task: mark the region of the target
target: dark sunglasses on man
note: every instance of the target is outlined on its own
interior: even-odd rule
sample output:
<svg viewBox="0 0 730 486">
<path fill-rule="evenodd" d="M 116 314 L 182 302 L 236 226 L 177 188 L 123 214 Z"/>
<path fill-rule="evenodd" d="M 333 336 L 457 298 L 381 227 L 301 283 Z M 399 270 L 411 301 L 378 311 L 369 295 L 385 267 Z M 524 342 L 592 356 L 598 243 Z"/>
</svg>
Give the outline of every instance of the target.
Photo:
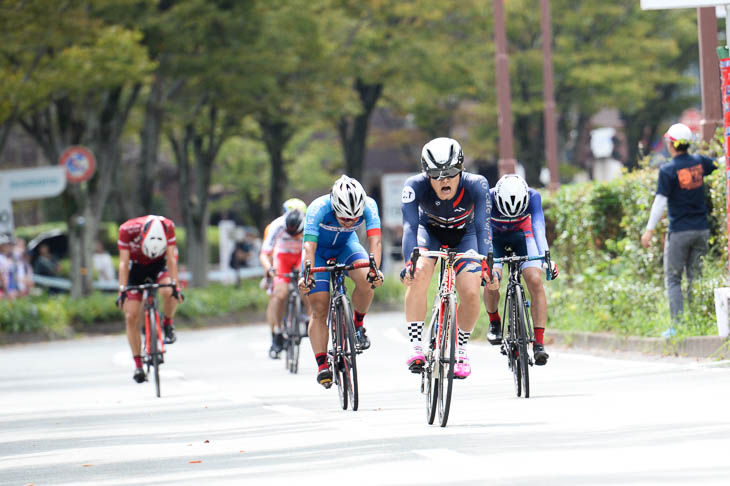
<svg viewBox="0 0 730 486">
<path fill-rule="evenodd" d="M 429 178 L 438 180 L 449 179 L 453 178 L 460 174 L 462 169 L 460 164 L 456 166 L 451 166 L 441 169 L 428 169 L 426 172 Z"/>
</svg>

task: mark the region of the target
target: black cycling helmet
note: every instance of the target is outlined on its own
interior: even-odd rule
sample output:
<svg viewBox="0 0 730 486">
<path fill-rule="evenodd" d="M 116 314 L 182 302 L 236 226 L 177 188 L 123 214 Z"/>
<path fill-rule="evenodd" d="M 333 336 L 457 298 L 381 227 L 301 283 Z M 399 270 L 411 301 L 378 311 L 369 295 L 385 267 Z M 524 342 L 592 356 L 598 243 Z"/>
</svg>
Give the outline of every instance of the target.
<svg viewBox="0 0 730 486">
<path fill-rule="evenodd" d="M 294 236 L 298 235 L 302 233 L 304 229 L 304 216 L 300 210 L 294 209 L 286 213 L 285 220 L 285 226 L 286 230 L 290 235 Z"/>
</svg>

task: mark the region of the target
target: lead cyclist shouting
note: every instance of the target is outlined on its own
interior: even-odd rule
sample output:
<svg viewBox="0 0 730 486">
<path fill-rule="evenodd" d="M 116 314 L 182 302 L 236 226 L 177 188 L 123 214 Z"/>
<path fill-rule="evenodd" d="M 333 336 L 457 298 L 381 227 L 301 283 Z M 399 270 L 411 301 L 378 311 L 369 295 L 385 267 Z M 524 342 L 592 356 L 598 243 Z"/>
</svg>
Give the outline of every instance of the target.
<svg viewBox="0 0 730 486">
<path fill-rule="evenodd" d="M 462 252 L 472 251 L 485 255 L 492 250 L 491 233 L 489 222 L 491 208 L 488 182 L 483 176 L 463 171 L 463 154 L 459 142 L 449 138 L 436 138 L 423 146 L 421 163 L 424 173 L 411 177 L 406 182 L 402 194 L 403 235 L 402 247 L 407 266 L 400 275 L 407 288 L 405 298 L 405 313 L 410 340 L 409 355 L 406 364 L 413 373 L 420 373 L 425 362 L 421 340 L 421 336 L 427 309 L 427 292 L 436 264 L 432 258 L 419 257 L 416 266 L 412 280 L 409 271 L 411 253 L 416 246 L 430 250 L 437 250 L 444 245 Z M 457 273 L 455 285 L 460 301 L 457 313 L 458 329 L 458 355 L 454 373 L 455 377 L 463 379 L 470 375 L 471 371 L 466 345 L 479 316 L 481 267 L 479 258 L 463 258 L 454 266 Z M 489 284 L 490 288 L 499 288 L 498 280 L 494 279 Z"/>
<path fill-rule="evenodd" d="M 548 246 L 545 234 L 545 224 L 540 193 L 530 188 L 521 176 L 514 174 L 509 174 L 502 177 L 490 192 L 494 209 L 491 216 L 495 257 L 500 258 L 505 256 L 505 248 L 510 247 L 516 256 L 534 256 L 543 255 Z M 531 311 L 535 334 L 535 341 L 533 351 L 536 365 L 545 365 L 549 357 L 544 348 L 543 338 L 547 317 L 547 307 L 546 296 L 542 281 L 541 264 L 539 260 L 522 263 L 523 274 L 532 302 Z M 499 287 L 495 289 L 485 289 L 484 296 L 485 306 L 490 322 L 487 337 L 491 344 L 498 345 L 502 340 L 501 322 L 498 310 L 499 298 Z M 555 279 L 558 275 L 557 265 L 553 261 L 550 278 Z M 501 277 L 501 264 L 495 264 L 495 272 Z"/>
</svg>

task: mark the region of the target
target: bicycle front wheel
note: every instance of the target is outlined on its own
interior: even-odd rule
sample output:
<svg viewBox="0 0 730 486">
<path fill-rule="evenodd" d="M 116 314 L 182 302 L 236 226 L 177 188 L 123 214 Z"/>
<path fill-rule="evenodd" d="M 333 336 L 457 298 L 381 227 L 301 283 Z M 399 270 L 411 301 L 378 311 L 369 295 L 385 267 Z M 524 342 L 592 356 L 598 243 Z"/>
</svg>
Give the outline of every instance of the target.
<svg viewBox="0 0 730 486">
<path fill-rule="evenodd" d="M 515 387 L 516 396 L 519 397 L 522 395 L 522 387 L 521 368 L 519 364 L 519 340 L 517 332 L 518 320 L 515 299 L 514 295 L 516 291 L 508 292 L 505 303 L 505 307 L 509 323 L 507 327 L 507 334 L 504 338 L 505 342 L 505 348 L 510 369 L 513 375 L 513 379 Z"/>
<path fill-rule="evenodd" d="M 454 294 L 448 294 L 441 302 L 443 309 L 440 325 L 441 332 L 439 333 L 440 339 L 439 343 L 440 353 L 440 357 L 438 361 L 438 408 L 439 422 L 441 427 L 445 427 L 447 423 L 449 414 L 453 388 L 454 370 L 456 359 L 457 329 L 456 299 Z"/>
<path fill-rule="evenodd" d="M 160 349 L 158 341 L 159 339 L 159 317 L 157 313 L 154 309 L 150 309 L 149 312 L 149 359 L 150 359 L 154 375 L 156 394 L 157 398 L 161 396 L 160 389 L 160 377 L 159 373 L 160 357 Z"/>
<path fill-rule="evenodd" d="M 439 323 L 441 316 L 441 309 L 438 305 L 432 314 L 431 321 L 426 335 L 428 340 L 425 356 L 425 362 L 422 374 L 422 388 L 425 385 L 427 421 L 429 425 L 433 424 L 438 407 L 438 382 L 436 376 L 438 368 L 435 364 L 440 358 L 440 348 L 436 345 L 438 335 Z"/>
<path fill-rule="evenodd" d="M 301 331 L 301 308 L 302 302 L 298 297 L 294 297 L 293 302 L 291 320 L 290 340 L 291 344 L 291 360 L 289 371 L 294 374 L 298 373 L 298 366 L 300 350 L 300 346 L 302 337 Z"/>
<path fill-rule="evenodd" d="M 350 407 L 351 411 L 357 411 L 359 404 L 358 382 L 356 358 L 357 353 L 355 345 L 355 330 L 352 312 L 349 301 L 344 295 L 340 300 L 338 306 L 339 319 L 342 325 L 343 336 L 342 337 L 342 370 L 344 378 L 343 381 L 349 397 Z"/>
<path fill-rule="evenodd" d="M 525 314 L 524 297 L 520 289 L 516 289 L 515 296 L 516 318 L 516 334 L 518 345 L 518 367 L 520 371 L 520 376 L 524 398 L 529 398 L 530 393 L 529 376 L 529 365 L 528 344 L 529 338 L 526 327 Z"/>
</svg>

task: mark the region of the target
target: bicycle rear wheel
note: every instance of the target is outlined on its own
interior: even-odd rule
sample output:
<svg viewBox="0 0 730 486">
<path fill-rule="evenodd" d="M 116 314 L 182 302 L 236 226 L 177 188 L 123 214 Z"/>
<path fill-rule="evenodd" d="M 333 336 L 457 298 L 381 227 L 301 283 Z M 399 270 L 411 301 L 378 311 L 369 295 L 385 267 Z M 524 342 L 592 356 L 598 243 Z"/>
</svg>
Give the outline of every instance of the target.
<svg viewBox="0 0 730 486">
<path fill-rule="evenodd" d="M 456 359 L 457 327 L 456 306 L 456 300 L 455 295 L 449 294 L 442 300 L 443 312 L 441 320 L 441 329 L 439 346 L 440 348 L 440 357 L 438 361 L 438 408 L 439 422 L 441 427 L 445 427 L 447 423 L 449 414 L 453 388 L 454 370 Z"/>
<path fill-rule="evenodd" d="M 520 371 L 520 376 L 524 398 L 529 398 L 530 393 L 529 376 L 529 366 L 528 343 L 529 339 L 525 324 L 525 313 L 524 298 L 521 289 L 517 288 L 515 293 L 516 321 L 516 334 L 519 352 L 518 358 L 518 367 Z"/>
<path fill-rule="evenodd" d="M 345 296 L 342 296 L 338 305 L 338 311 L 342 325 L 343 334 L 342 345 L 342 362 L 345 388 L 349 396 L 350 408 L 353 412 L 358 409 L 359 403 L 358 383 L 356 357 L 357 353 L 355 342 L 355 330 L 352 312 L 349 301 Z"/>
<path fill-rule="evenodd" d="M 159 372 L 160 358 L 159 354 L 160 350 L 158 342 L 159 336 L 158 328 L 159 322 L 159 317 L 155 309 L 149 309 L 149 328 L 150 332 L 149 337 L 149 357 L 153 369 L 156 393 L 157 398 L 161 396 L 160 387 L 160 377 Z"/>
<path fill-rule="evenodd" d="M 293 302 L 291 320 L 291 333 L 289 339 L 291 343 L 291 359 L 289 371 L 294 374 L 298 373 L 298 366 L 300 350 L 300 346 L 302 337 L 300 330 L 301 324 L 300 325 L 301 317 L 301 301 L 298 297 L 294 297 Z"/>
<path fill-rule="evenodd" d="M 290 296 L 287 301 L 285 314 L 283 320 L 283 330 L 285 338 L 284 349 L 285 349 L 286 359 L 284 360 L 286 369 L 291 372 L 292 370 L 292 365 L 293 351 L 292 347 L 293 337 L 292 323 L 293 315 L 293 303 Z"/>
<path fill-rule="evenodd" d="M 430 426 L 434 422 L 438 406 L 438 382 L 436 376 L 437 368 L 434 364 L 440 360 L 440 348 L 436 345 L 438 330 L 438 323 L 440 319 L 441 312 L 439 306 L 433 313 L 427 334 L 428 338 L 428 343 L 425 355 L 425 362 L 421 380 L 425 381 L 427 422 Z"/>
</svg>

